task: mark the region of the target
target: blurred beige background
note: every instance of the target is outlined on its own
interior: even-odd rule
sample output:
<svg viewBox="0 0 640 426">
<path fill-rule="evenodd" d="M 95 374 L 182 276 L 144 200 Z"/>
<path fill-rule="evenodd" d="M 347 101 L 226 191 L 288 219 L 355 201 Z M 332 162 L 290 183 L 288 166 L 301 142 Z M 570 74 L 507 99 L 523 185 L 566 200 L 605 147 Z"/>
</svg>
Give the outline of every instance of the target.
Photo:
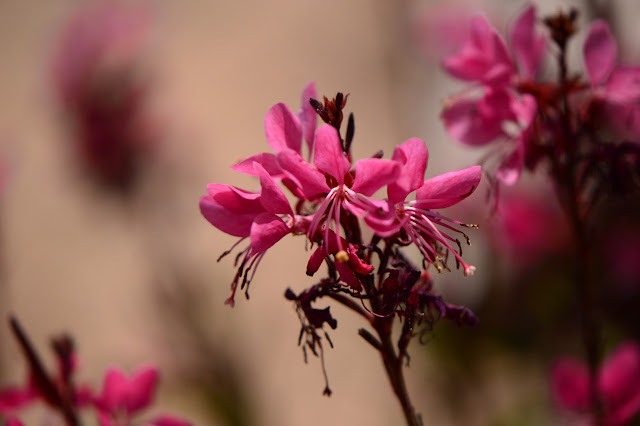
<svg viewBox="0 0 640 426">
<path fill-rule="evenodd" d="M 75 337 L 82 363 L 78 377 L 99 385 L 102 371 L 112 364 L 129 370 L 146 361 L 156 362 L 166 374 L 157 408 L 189 418 L 201 425 L 215 424 L 191 389 L 179 380 L 171 337 L 154 294 L 154 286 L 172 276 L 188 277 L 196 286 L 203 309 L 198 318 L 209 327 L 211 339 L 235 359 L 250 392 L 258 425 L 398 425 L 402 413 L 386 381 L 378 355 L 355 333 L 362 324 L 349 312 L 332 307 L 340 327 L 331 334 L 336 349 L 326 351 L 326 361 L 333 397 L 322 397 L 323 381 L 319 360 L 310 356 L 307 366 L 297 345 L 299 326 L 293 307 L 282 295 L 288 286 L 298 292 L 315 282 L 304 274 L 307 257 L 302 239 L 285 239 L 267 254 L 251 287 L 251 301 L 239 296 L 234 310 L 223 305 L 234 273 L 231 256 L 216 264 L 216 257 L 236 241 L 211 227 L 198 213 L 198 200 L 209 182 L 230 183 L 250 190 L 256 183 L 228 169 L 236 160 L 266 150 L 262 119 L 270 106 L 282 100 L 297 110 L 303 86 L 315 79 L 319 94 L 333 97 L 338 90 L 349 94 L 347 109 L 356 115 L 355 158 L 363 158 L 382 148 L 388 156 L 395 145 L 413 136 L 425 139 L 431 153 L 427 177 L 473 164 L 479 156 L 447 140 L 438 116 L 442 99 L 462 86 L 443 77 L 436 63 L 422 56 L 411 43 L 413 21 L 434 2 L 373 0 L 331 1 L 280 0 L 223 2 L 198 0 L 153 2 L 154 23 L 149 52 L 142 62 L 153 83 L 152 105 L 166 132 L 156 159 L 149 166 L 134 197 L 128 202 L 102 194 L 73 167 L 68 130 L 60 119 L 48 72 L 48 62 L 56 36 L 79 1 L 34 2 L 3 0 L 0 4 L 0 148 L 10 172 L 1 201 L 4 288 L 0 288 L 0 317 L 4 320 L 9 312 L 18 316 L 43 354 L 49 354 L 46 344 L 50 335 L 66 330 Z M 451 413 L 428 378 L 438 370 L 421 354 L 406 372 L 416 407 L 428 424 L 453 424 Z M 517 370 L 534 387 L 546 386 L 540 372 L 502 362 L 487 371 L 501 369 L 495 386 L 485 390 L 467 424 L 485 424 L 489 414 L 518 396 L 507 392 Z M 22 381 L 25 366 L 4 324 L 0 329 L 1 384 Z M 473 304 L 484 284 L 480 267 L 476 276 L 461 283 L 461 273 L 452 280 L 457 301 Z M 524 5 L 523 1 L 483 4 L 505 23 Z M 620 29 L 631 28 L 639 6 L 632 1 L 612 2 L 626 12 L 618 15 Z M 544 3 L 541 13 L 557 11 L 557 4 L 581 4 L 577 2 Z M 622 33 L 624 43 L 638 42 L 637 33 Z M 481 249 L 469 254 L 472 263 L 482 263 Z M 413 345 L 412 352 L 428 355 L 428 349 Z"/>
</svg>

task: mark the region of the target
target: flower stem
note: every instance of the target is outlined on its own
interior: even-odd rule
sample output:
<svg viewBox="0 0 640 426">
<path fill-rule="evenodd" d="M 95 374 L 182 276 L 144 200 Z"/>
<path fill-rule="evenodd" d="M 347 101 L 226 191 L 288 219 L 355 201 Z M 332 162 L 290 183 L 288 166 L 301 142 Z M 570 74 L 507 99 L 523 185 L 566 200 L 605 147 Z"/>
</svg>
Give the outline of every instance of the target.
<svg viewBox="0 0 640 426">
<path fill-rule="evenodd" d="M 385 369 L 393 390 L 401 405 L 406 420 L 407 426 L 421 426 L 422 422 L 415 412 L 410 400 L 403 373 L 403 355 L 400 353 L 396 353 L 391 336 L 392 322 L 393 317 L 389 318 L 376 318 L 374 322 L 374 327 L 379 337 L 381 345 L 380 351 Z"/>
</svg>

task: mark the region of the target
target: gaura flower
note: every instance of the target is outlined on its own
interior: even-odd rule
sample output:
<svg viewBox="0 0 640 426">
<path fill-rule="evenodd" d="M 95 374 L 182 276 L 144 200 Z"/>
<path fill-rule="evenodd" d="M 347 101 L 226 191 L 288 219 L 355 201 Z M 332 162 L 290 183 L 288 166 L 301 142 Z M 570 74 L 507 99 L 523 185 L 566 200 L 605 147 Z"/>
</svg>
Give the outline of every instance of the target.
<svg viewBox="0 0 640 426">
<path fill-rule="evenodd" d="M 617 65 L 618 47 L 607 23 L 601 20 L 597 20 L 592 23 L 584 45 L 584 58 L 587 72 L 596 100 L 602 103 L 605 117 L 612 125 L 628 137 L 636 138 L 640 136 L 640 67 L 630 67 Z"/>
<path fill-rule="evenodd" d="M 525 162 L 526 148 L 532 132 L 532 128 L 537 112 L 537 103 L 534 97 L 519 90 L 520 84 L 536 77 L 546 45 L 546 39 L 535 32 L 535 7 L 529 6 L 517 19 L 510 33 L 511 54 L 502 39 L 482 15 L 473 18 L 470 37 L 458 54 L 445 59 L 444 67 L 453 77 L 476 82 L 480 84 L 447 101 L 442 116 L 446 130 L 455 139 L 465 144 L 475 146 L 484 145 L 499 139 L 507 140 L 500 156 L 500 162 L 496 176 L 501 182 L 510 185 L 517 181 Z"/>
<path fill-rule="evenodd" d="M 358 160 L 352 173 L 351 164 L 343 151 L 337 130 L 330 125 L 326 124 L 318 128 L 316 132 L 313 165 L 307 162 L 297 153 L 288 148 L 278 154 L 278 161 L 287 175 L 307 200 L 314 200 L 320 203 L 307 232 L 309 239 L 315 242 L 317 231 L 322 231 L 325 250 L 328 250 L 328 243 L 331 231 L 335 232 L 338 251 L 344 251 L 342 240 L 338 238 L 343 210 L 362 218 L 367 212 L 377 208 L 377 204 L 368 198 L 381 188 L 395 180 L 400 171 L 400 165 L 393 161 L 374 158 Z"/>
<path fill-rule="evenodd" d="M 242 278 L 241 288 L 246 287 L 246 292 L 259 264 L 267 250 L 294 229 L 295 223 L 294 213 L 285 195 L 276 182 L 259 163 L 254 162 L 253 167 L 261 182 L 261 194 L 253 193 L 225 184 L 207 184 L 207 194 L 200 198 L 200 209 L 202 214 L 213 226 L 230 235 L 241 238 L 225 255 L 246 238 L 250 238 L 250 244 L 240 252 L 236 259 L 242 258 L 239 268 L 232 284 L 232 293 L 225 303 L 233 306 L 235 294 L 239 283 Z"/>
<path fill-rule="evenodd" d="M 607 357 L 597 375 L 596 389 L 603 404 L 604 424 L 608 426 L 624 425 L 636 414 L 640 411 L 640 346 L 635 342 L 629 341 L 622 344 L 611 354 Z M 557 405 L 565 410 L 586 415 L 592 410 L 591 390 L 589 374 L 585 365 L 581 361 L 568 357 L 556 361 L 551 370 L 551 391 Z"/>
<path fill-rule="evenodd" d="M 109 369 L 105 374 L 102 392 L 96 399 L 94 403 L 98 412 L 99 421 L 101 426 L 126 426 L 133 425 L 132 418 L 140 411 L 152 404 L 159 377 L 158 371 L 155 367 L 145 366 L 135 371 L 128 377 L 118 369 L 114 368 Z M 163 415 L 143 424 L 147 426 L 190 426 L 190 423 L 172 416 Z"/>
<path fill-rule="evenodd" d="M 458 253 L 450 244 L 455 243 L 459 245 L 457 240 L 446 233 L 447 230 L 465 234 L 451 225 L 468 226 L 444 216 L 433 210 L 449 207 L 458 203 L 475 191 L 481 179 L 481 167 L 475 166 L 438 176 L 425 181 L 424 177 L 428 160 L 428 150 L 422 140 L 416 138 L 408 140 L 394 150 L 393 160 L 401 166 L 400 174 L 395 182 L 388 185 L 388 205 L 371 212 L 365 217 L 365 221 L 374 232 L 384 238 L 397 235 L 402 239 L 407 239 L 416 245 L 426 260 L 434 264 L 439 270 L 446 267 L 445 260 L 434 245 L 440 244 L 453 254 L 463 268 L 465 276 L 472 274 L 476 267 L 466 264 Z M 407 201 L 407 197 L 413 192 L 416 192 L 415 200 Z"/>
</svg>

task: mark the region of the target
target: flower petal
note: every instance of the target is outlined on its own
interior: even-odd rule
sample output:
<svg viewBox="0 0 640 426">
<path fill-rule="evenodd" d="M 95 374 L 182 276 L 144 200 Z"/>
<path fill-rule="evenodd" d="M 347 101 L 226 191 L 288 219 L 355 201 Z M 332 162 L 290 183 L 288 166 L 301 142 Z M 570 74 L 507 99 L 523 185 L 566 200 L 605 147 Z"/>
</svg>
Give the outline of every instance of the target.
<svg viewBox="0 0 640 426">
<path fill-rule="evenodd" d="M 257 176 L 256 172 L 253 166 L 253 163 L 258 163 L 266 170 L 268 174 L 275 178 L 278 178 L 282 176 L 283 172 L 277 161 L 276 155 L 269 153 L 259 153 L 239 162 L 230 167 L 235 171 L 248 175 Z"/>
<path fill-rule="evenodd" d="M 428 151 L 424 142 L 421 139 L 413 138 L 406 141 L 402 144 L 394 149 L 392 160 L 397 162 L 402 166 L 398 178 L 392 183 L 388 184 L 388 198 L 393 204 L 404 201 L 408 194 L 419 188 L 423 183 L 428 160 Z"/>
<path fill-rule="evenodd" d="M 529 5 L 518 18 L 513 27 L 510 35 L 510 39 L 516 61 L 517 61 L 524 76 L 529 79 L 534 79 L 539 68 L 544 52 L 546 45 L 546 39 L 541 36 L 537 36 L 535 31 L 536 23 L 536 9 L 534 5 Z"/>
<path fill-rule="evenodd" d="M 256 217 L 251 228 L 250 239 L 251 241 L 252 253 L 262 253 L 271 247 L 289 233 L 289 228 L 282 219 L 275 215 L 268 213 L 263 213 Z"/>
<path fill-rule="evenodd" d="M 524 147 L 522 143 L 518 143 L 515 150 L 508 156 L 503 161 L 496 173 L 496 178 L 506 185 L 511 186 L 515 184 L 519 180 L 524 164 Z"/>
<path fill-rule="evenodd" d="M 356 192 L 368 196 L 373 195 L 376 191 L 384 186 L 394 182 L 397 178 L 400 172 L 401 167 L 398 162 L 391 160 L 386 160 L 374 158 L 358 160 L 355 165 L 355 179 L 351 189 Z"/>
<path fill-rule="evenodd" d="M 310 98 L 317 99 L 315 84 L 312 80 L 307 85 L 303 91 L 301 106 L 298 112 L 298 116 L 302 125 L 303 136 L 308 147 L 310 156 L 313 151 L 313 148 L 316 128 L 317 124 L 317 114 L 315 110 L 309 102 Z"/>
<path fill-rule="evenodd" d="M 289 178 L 300 190 L 306 199 L 312 199 L 318 195 L 324 193 L 331 191 L 326 182 L 325 176 L 309 163 L 303 159 L 301 155 L 288 149 L 281 152 L 277 156 L 278 162 Z"/>
<path fill-rule="evenodd" d="M 495 94 L 490 90 L 483 97 L 477 100 L 471 99 L 459 99 L 448 106 L 443 110 L 442 117 L 447 131 L 451 137 L 463 143 L 471 145 L 484 145 L 505 134 L 502 125 L 503 121 L 511 119 L 513 114 L 510 109 L 510 99 L 504 98 L 505 94 L 502 90 Z"/>
<path fill-rule="evenodd" d="M 249 236 L 251 226 L 255 217 L 259 214 L 265 211 L 259 199 L 259 194 L 252 193 L 235 188 L 229 185 L 221 184 L 211 184 L 207 185 L 208 194 L 201 197 L 199 205 L 202 215 L 214 226 L 227 234 L 239 237 L 245 237 Z"/>
<path fill-rule="evenodd" d="M 158 368 L 148 366 L 140 368 L 130 375 L 131 376 L 126 403 L 126 410 L 131 414 L 136 412 L 148 406 L 152 403 L 159 376 Z"/>
<path fill-rule="evenodd" d="M 603 83 L 614 68 L 618 53 L 616 40 L 614 38 L 607 23 L 602 20 L 597 20 L 592 23 L 584 45 L 584 56 L 586 68 L 592 85 L 597 86 Z"/>
<path fill-rule="evenodd" d="M 587 410 L 590 404 L 589 376 L 585 365 L 582 363 L 572 358 L 563 358 L 556 361 L 551 370 L 550 379 L 551 392 L 557 405 L 564 409 L 575 411 L 582 411 Z"/>
<path fill-rule="evenodd" d="M 260 164 L 254 163 L 255 170 L 260 179 L 261 187 L 261 191 L 260 202 L 267 212 L 274 214 L 288 214 L 293 216 L 293 211 L 283 191 L 275 181 Z"/>
<path fill-rule="evenodd" d="M 318 128 L 316 132 L 316 136 L 314 156 L 314 165 L 321 171 L 327 173 L 337 179 L 339 184 L 343 184 L 345 174 L 349 172 L 351 165 L 343 152 L 339 137 L 336 128 L 326 124 Z"/>
<path fill-rule="evenodd" d="M 640 346 L 632 340 L 618 347 L 615 352 L 607 358 L 599 376 L 598 385 L 608 411 L 607 416 L 614 424 L 624 424 L 640 410 Z"/>
<path fill-rule="evenodd" d="M 267 113 L 264 120 L 265 133 L 267 141 L 270 147 L 277 153 L 286 148 L 292 149 L 296 152 L 300 153 L 302 140 L 302 126 L 297 116 L 283 103 L 278 103 L 271 108 Z"/>
<path fill-rule="evenodd" d="M 481 166 L 473 166 L 457 171 L 451 172 L 426 180 L 421 188 L 417 190 L 416 197 L 417 205 L 421 208 L 434 209 L 441 208 L 445 208 L 456 204 L 473 193 L 478 186 L 481 178 Z"/>
</svg>

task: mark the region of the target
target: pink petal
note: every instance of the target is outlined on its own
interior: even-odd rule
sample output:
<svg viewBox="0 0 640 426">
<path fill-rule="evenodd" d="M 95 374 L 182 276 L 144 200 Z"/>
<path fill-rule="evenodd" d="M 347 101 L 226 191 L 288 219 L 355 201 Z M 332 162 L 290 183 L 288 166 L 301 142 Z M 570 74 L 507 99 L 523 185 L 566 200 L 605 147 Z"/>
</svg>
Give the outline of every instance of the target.
<svg viewBox="0 0 640 426">
<path fill-rule="evenodd" d="M 518 143 L 515 150 L 503 161 L 496 173 L 496 178 L 506 185 L 510 186 L 515 184 L 519 180 L 524 164 L 524 148 L 522 143 Z"/>
<path fill-rule="evenodd" d="M 589 381 L 588 372 L 584 364 L 572 358 L 563 358 L 555 362 L 552 368 L 550 378 L 551 391 L 555 401 L 562 408 L 573 411 L 586 411 L 590 405 L 589 391 Z"/>
<path fill-rule="evenodd" d="M 24 388 L 20 387 L 7 387 L 0 390 L 0 413 L 18 410 L 35 399 L 38 395 L 36 390 L 29 387 Z"/>
<path fill-rule="evenodd" d="M 600 372 L 598 384 L 609 416 L 614 417 L 617 424 L 625 423 L 640 410 L 640 346 L 634 342 L 627 342 L 617 348 L 615 352 L 606 359 L 605 364 Z"/>
<path fill-rule="evenodd" d="M 379 189 L 386 185 L 395 181 L 399 175 L 401 167 L 399 163 L 395 161 L 372 158 L 357 161 L 355 167 L 355 179 L 351 189 L 356 192 L 367 196 L 371 196 Z"/>
<path fill-rule="evenodd" d="M 315 84 L 312 80 L 307 85 L 303 91 L 301 106 L 298 112 L 298 116 L 301 122 L 302 126 L 303 135 L 309 150 L 309 156 L 313 151 L 314 140 L 317 123 L 317 114 L 314 108 L 310 105 L 309 100 L 310 98 L 317 99 Z"/>
<path fill-rule="evenodd" d="M 250 240 L 251 240 L 252 253 L 262 253 L 271 247 L 289 233 L 289 227 L 278 216 L 268 213 L 263 213 L 255 218 L 254 222 L 251 228 Z"/>
<path fill-rule="evenodd" d="M 314 164 L 319 170 L 328 174 L 336 178 L 339 184 L 343 184 L 345 174 L 349 172 L 351 165 L 343 152 L 339 137 L 336 129 L 328 124 L 324 124 L 316 130 L 316 136 L 314 157 Z"/>
<path fill-rule="evenodd" d="M 229 185 L 219 184 L 210 184 L 206 186 L 209 194 L 202 197 L 199 204 L 202 215 L 214 226 L 227 234 L 239 237 L 245 237 L 249 236 L 252 223 L 256 216 L 265 211 L 259 199 L 259 194 L 252 193 L 235 188 Z"/>
<path fill-rule="evenodd" d="M 154 367 L 142 367 L 132 373 L 126 404 L 127 411 L 132 414 L 152 404 L 159 377 L 158 369 Z"/>
<path fill-rule="evenodd" d="M 606 22 L 602 20 L 597 20 L 592 23 L 584 45 L 584 56 L 586 68 L 592 85 L 597 86 L 603 83 L 614 68 L 617 57 L 617 44 Z"/>
<path fill-rule="evenodd" d="M 291 150 L 284 150 L 277 155 L 278 162 L 289 178 L 299 189 L 307 199 L 312 199 L 318 195 L 324 193 L 331 191 L 326 182 L 325 176 L 309 163 L 303 159 L 301 155 Z"/>
<path fill-rule="evenodd" d="M 404 215 L 402 219 L 399 218 L 396 212 L 395 203 L 389 202 L 389 205 L 385 208 L 380 208 L 369 213 L 365 218 L 365 223 L 378 235 L 384 238 L 389 237 L 397 233 L 400 229 L 409 219 L 409 215 Z"/>
<path fill-rule="evenodd" d="M 149 423 L 147 423 L 143 426 L 191 426 L 192 423 L 183 420 L 172 416 L 168 416 L 164 415 L 166 416 L 161 416 L 153 420 Z"/>
<path fill-rule="evenodd" d="M 312 276 L 316 273 L 324 261 L 325 259 L 325 246 L 318 246 L 311 255 L 308 262 L 306 272 L 307 275 Z"/>
<path fill-rule="evenodd" d="M 14 417 L 10 417 L 7 421 L 6 426 L 24 426 L 24 425 L 21 421 Z"/>
<path fill-rule="evenodd" d="M 340 280 L 348 285 L 356 291 L 361 291 L 362 287 L 360 283 L 354 273 L 349 262 L 343 263 L 336 261 L 335 264 L 336 269 L 339 275 Z"/>
<path fill-rule="evenodd" d="M 489 91 L 484 97 L 478 100 L 460 99 L 444 109 L 442 115 L 446 129 L 450 136 L 463 143 L 471 145 L 482 145 L 488 143 L 505 134 L 501 124 L 513 114 L 508 112 L 510 104 L 510 99 L 504 97 L 504 92 L 500 92 L 497 96 Z"/>
<path fill-rule="evenodd" d="M 451 172 L 426 180 L 421 188 L 417 190 L 416 195 L 417 205 L 421 208 L 435 209 L 448 207 L 456 204 L 473 193 L 478 186 L 481 178 L 481 166 L 473 166 L 457 171 Z"/>
<path fill-rule="evenodd" d="M 260 201 L 267 212 L 274 214 L 288 214 L 293 216 L 293 211 L 283 191 L 276 182 L 259 163 L 254 163 L 254 167 L 260 179 L 261 189 L 262 187 Z"/>
<path fill-rule="evenodd" d="M 129 387 L 129 382 L 125 375 L 118 369 L 114 368 L 110 368 L 105 375 L 102 393 L 97 402 L 99 408 L 109 413 L 114 413 L 127 406 L 127 402 Z"/>
<path fill-rule="evenodd" d="M 275 178 L 281 177 L 283 172 L 277 161 L 276 155 L 269 153 L 260 153 L 243 160 L 236 164 L 230 167 L 235 171 L 248 175 L 257 176 L 256 172 L 253 166 L 253 163 L 258 163 L 266 170 L 268 174 Z"/>
<path fill-rule="evenodd" d="M 504 42 L 495 31 L 484 16 L 478 15 L 472 18 L 470 22 L 470 38 L 463 46 L 458 55 L 446 58 L 443 63 L 445 69 L 453 76 L 462 80 L 475 81 L 482 81 L 493 84 L 503 84 L 508 83 L 508 78 L 512 71 L 512 65 Z"/>
<path fill-rule="evenodd" d="M 536 35 L 535 29 L 536 23 L 536 10 L 534 5 L 530 5 L 517 19 L 512 29 L 510 38 L 514 53 L 516 59 L 524 76 L 530 79 L 534 79 L 539 68 L 544 52 L 546 45 L 546 38 Z"/>
<path fill-rule="evenodd" d="M 265 132 L 267 141 L 270 147 L 277 153 L 286 148 L 290 148 L 296 152 L 300 153 L 302 140 L 302 126 L 297 116 L 283 103 L 278 103 L 271 108 L 266 115 L 264 121 Z"/>
<path fill-rule="evenodd" d="M 392 160 L 397 162 L 402 166 L 398 177 L 394 182 L 389 184 L 387 190 L 389 199 L 393 204 L 404 201 L 408 194 L 419 188 L 423 183 L 428 160 L 428 151 L 424 142 L 421 139 L 413 138 L 406 141 L 402 144 L 394 149 Z"/>
<path fill-rule="evenodd" d="M 636 102 L 637 103 L 640 99 L 640 67 L 616 67 L 610 75 L 605 88 L 605 97 L 608 102 L 624 103 L 624 104 Z"/>
</svg>

